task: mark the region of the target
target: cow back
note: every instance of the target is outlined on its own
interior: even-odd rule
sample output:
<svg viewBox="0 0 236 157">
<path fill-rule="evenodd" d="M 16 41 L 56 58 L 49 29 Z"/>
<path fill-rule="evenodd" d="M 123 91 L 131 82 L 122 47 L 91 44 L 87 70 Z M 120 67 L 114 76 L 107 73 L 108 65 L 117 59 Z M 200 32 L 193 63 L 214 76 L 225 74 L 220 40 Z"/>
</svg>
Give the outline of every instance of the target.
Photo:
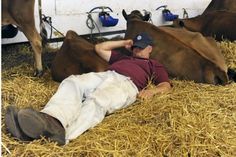
<svg viewBox="0 0 236 157">
<path fill-rule="evenodd" d="M 202 33 L 205 36 L 211 36 L 215 38 L 216 40 L 221 41 L 224 39 L 228 39 L 228 40 L 232 41 L 236 40 L 236 32 L 235 28 L 236 22 L 236 12 L 222 11 L 212 11 L 192 18 L 186 19 L 178 19 L 174 20 L 173 25 L 173 27 L 183 27 L 191 31 L 198 32 Z"/>
<path fill-rule="evenodd" d="M 216 43 L 213 38 L 206 38 L 204 37 L 200 34 L 201 33 L 188 31 L 184 29 L 178 29 L 167 27 L 160 27 L 159 29 L 173 37 L 188 47 L 192 48 L 197 53 L 204 58 L 212 62 L 218 66 L 223 70 L 225 71 L 227 68 L 224 61 L 223 56 L 218 48 Z"/>
<path fill-rule="evenodd" d="M 234 12 L 236 12 L 236 1 L 234 0 L 212 0 L 205 10 L 204 10 L 203 14 L 213 11 L 220 10 L 224 10 Z"/>
<path fill-rule="evenodd" d="M 95 72 L 104 71 L 107 67 L 108 65 L 106 61 L 105 61 L 96 54 L 95 50 L 94 45 L 90 43 L 78 35 L 73 31 L 68 31 L 61 47 L 57 53 L 55 58 L 52 63 L 51 71 L 52 77 L 55 81 L 61 81 L 67 77 L 74 74 L 80 74 L 94 71 Z"/>
</svg>

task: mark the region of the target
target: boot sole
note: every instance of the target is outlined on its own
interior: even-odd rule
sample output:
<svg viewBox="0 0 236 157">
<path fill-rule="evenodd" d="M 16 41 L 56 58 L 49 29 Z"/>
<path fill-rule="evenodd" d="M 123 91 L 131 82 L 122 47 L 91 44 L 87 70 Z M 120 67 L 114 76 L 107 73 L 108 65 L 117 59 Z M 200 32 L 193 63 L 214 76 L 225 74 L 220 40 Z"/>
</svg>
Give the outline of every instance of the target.
<svg viewBox="0 0 236 157">
<path fill-rule="evenodd" d="M 48 127 L 48 125 L 38 112 L 33 110 L 34 109 L 23 109 L 18 112 L 18 118 L 19 124 L 23 132 L 28 136 L 32 138 L 37 139 L 41 138 L 41 136 L 44 136 L 51 139 L 52 141 L 56 142 L 60 145 L 64 145 L 65 143 L 65 137 L 58 134 L 55 134 L 52 129 L 51 131 Z"/>
<path fill-rule="evenodd" d="M 18 109 L 14 108 L 16 107 L 10 106 L 6 109 L 5 121 L 6 127 L 6 128 L 13 136 L 20 139 L 21 137 L 21 132 L 18 121 L 17 120 L 17 115 Z"/>
<path fill-rule="evenodd" d="M 11 135 L 21 140 L 26 141 L 30 141 L 31 139 L 32 138 L 25 136 L 27 135 L 24 135 L 19 125 L 17 117 L 17 114 L 19 111 L 16 107 L 12 106 L 8 106 L 6 110 L 5 120 L 6 128 Z"/>
<path fill-rule="evenodd" d="M 18 118 L 19 124 L 23 132 L 28 136 L 35 139 L 41 138 L 39 137 L 42 136 L 44 132 L 45 128 L 46 125 L 44 121 L 38 114 L 38 113 L 31 109 L 23 109 L 18 112 Z"/>
</svg>

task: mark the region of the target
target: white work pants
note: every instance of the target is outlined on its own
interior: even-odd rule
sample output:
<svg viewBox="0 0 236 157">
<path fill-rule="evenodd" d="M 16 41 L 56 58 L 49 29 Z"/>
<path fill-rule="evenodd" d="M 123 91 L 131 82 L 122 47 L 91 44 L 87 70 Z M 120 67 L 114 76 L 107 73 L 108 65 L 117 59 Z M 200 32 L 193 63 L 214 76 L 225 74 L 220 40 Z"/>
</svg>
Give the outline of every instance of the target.
<svg viewBox="0 0 236 157">
<path fill-rule="evenodd" d="M 108 71 L 104 72 L 95 73 L 93 72 L 81 75 L 73 75 L 63 80 L 59 87 L 57 91 L 50 100 L 45 107 L 41 112 L 48 114 L 58 119 L 62 124 L 65 129 L 66 133 L 66 137 L 67 143 L 72 139 L 77 137 L 90 128 L 95 126 L 103 120 L 106 114 L 110 114 L 119 109 L 126 107 L 134 102 L 138 93 L 138 90 L 134 83 L 130 79 L 130 78 L 119 74 L 114 71 Z"/>
</svg>

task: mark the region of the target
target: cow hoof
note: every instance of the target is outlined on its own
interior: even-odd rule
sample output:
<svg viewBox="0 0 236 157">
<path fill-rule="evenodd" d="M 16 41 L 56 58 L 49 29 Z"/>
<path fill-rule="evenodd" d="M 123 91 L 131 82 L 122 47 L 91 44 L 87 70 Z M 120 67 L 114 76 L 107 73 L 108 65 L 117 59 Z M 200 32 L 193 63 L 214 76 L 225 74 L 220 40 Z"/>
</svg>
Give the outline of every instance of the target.
<svg viewBox="0 0 236 157">
<path fill-rule="evenodd" d="M 39 77 L 43 76 L 44 72 L 43 70 L 35 70 L 34 75 L 34 77 Z"/>
</svg>

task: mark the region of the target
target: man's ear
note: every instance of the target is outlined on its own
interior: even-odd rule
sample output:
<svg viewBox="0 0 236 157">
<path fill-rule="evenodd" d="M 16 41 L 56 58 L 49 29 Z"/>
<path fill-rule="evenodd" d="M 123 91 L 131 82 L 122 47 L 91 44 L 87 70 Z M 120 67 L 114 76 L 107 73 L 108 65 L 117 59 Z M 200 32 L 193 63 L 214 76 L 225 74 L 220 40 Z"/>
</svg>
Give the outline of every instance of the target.
<svg viewBox="0 0 236 157">
<path fill-rule="evenodd" d="M 149 53 L 151 53 L 153 49 L 153 47 L 149 45 L 150 46 L 147 46 Z"/>
</svg>

